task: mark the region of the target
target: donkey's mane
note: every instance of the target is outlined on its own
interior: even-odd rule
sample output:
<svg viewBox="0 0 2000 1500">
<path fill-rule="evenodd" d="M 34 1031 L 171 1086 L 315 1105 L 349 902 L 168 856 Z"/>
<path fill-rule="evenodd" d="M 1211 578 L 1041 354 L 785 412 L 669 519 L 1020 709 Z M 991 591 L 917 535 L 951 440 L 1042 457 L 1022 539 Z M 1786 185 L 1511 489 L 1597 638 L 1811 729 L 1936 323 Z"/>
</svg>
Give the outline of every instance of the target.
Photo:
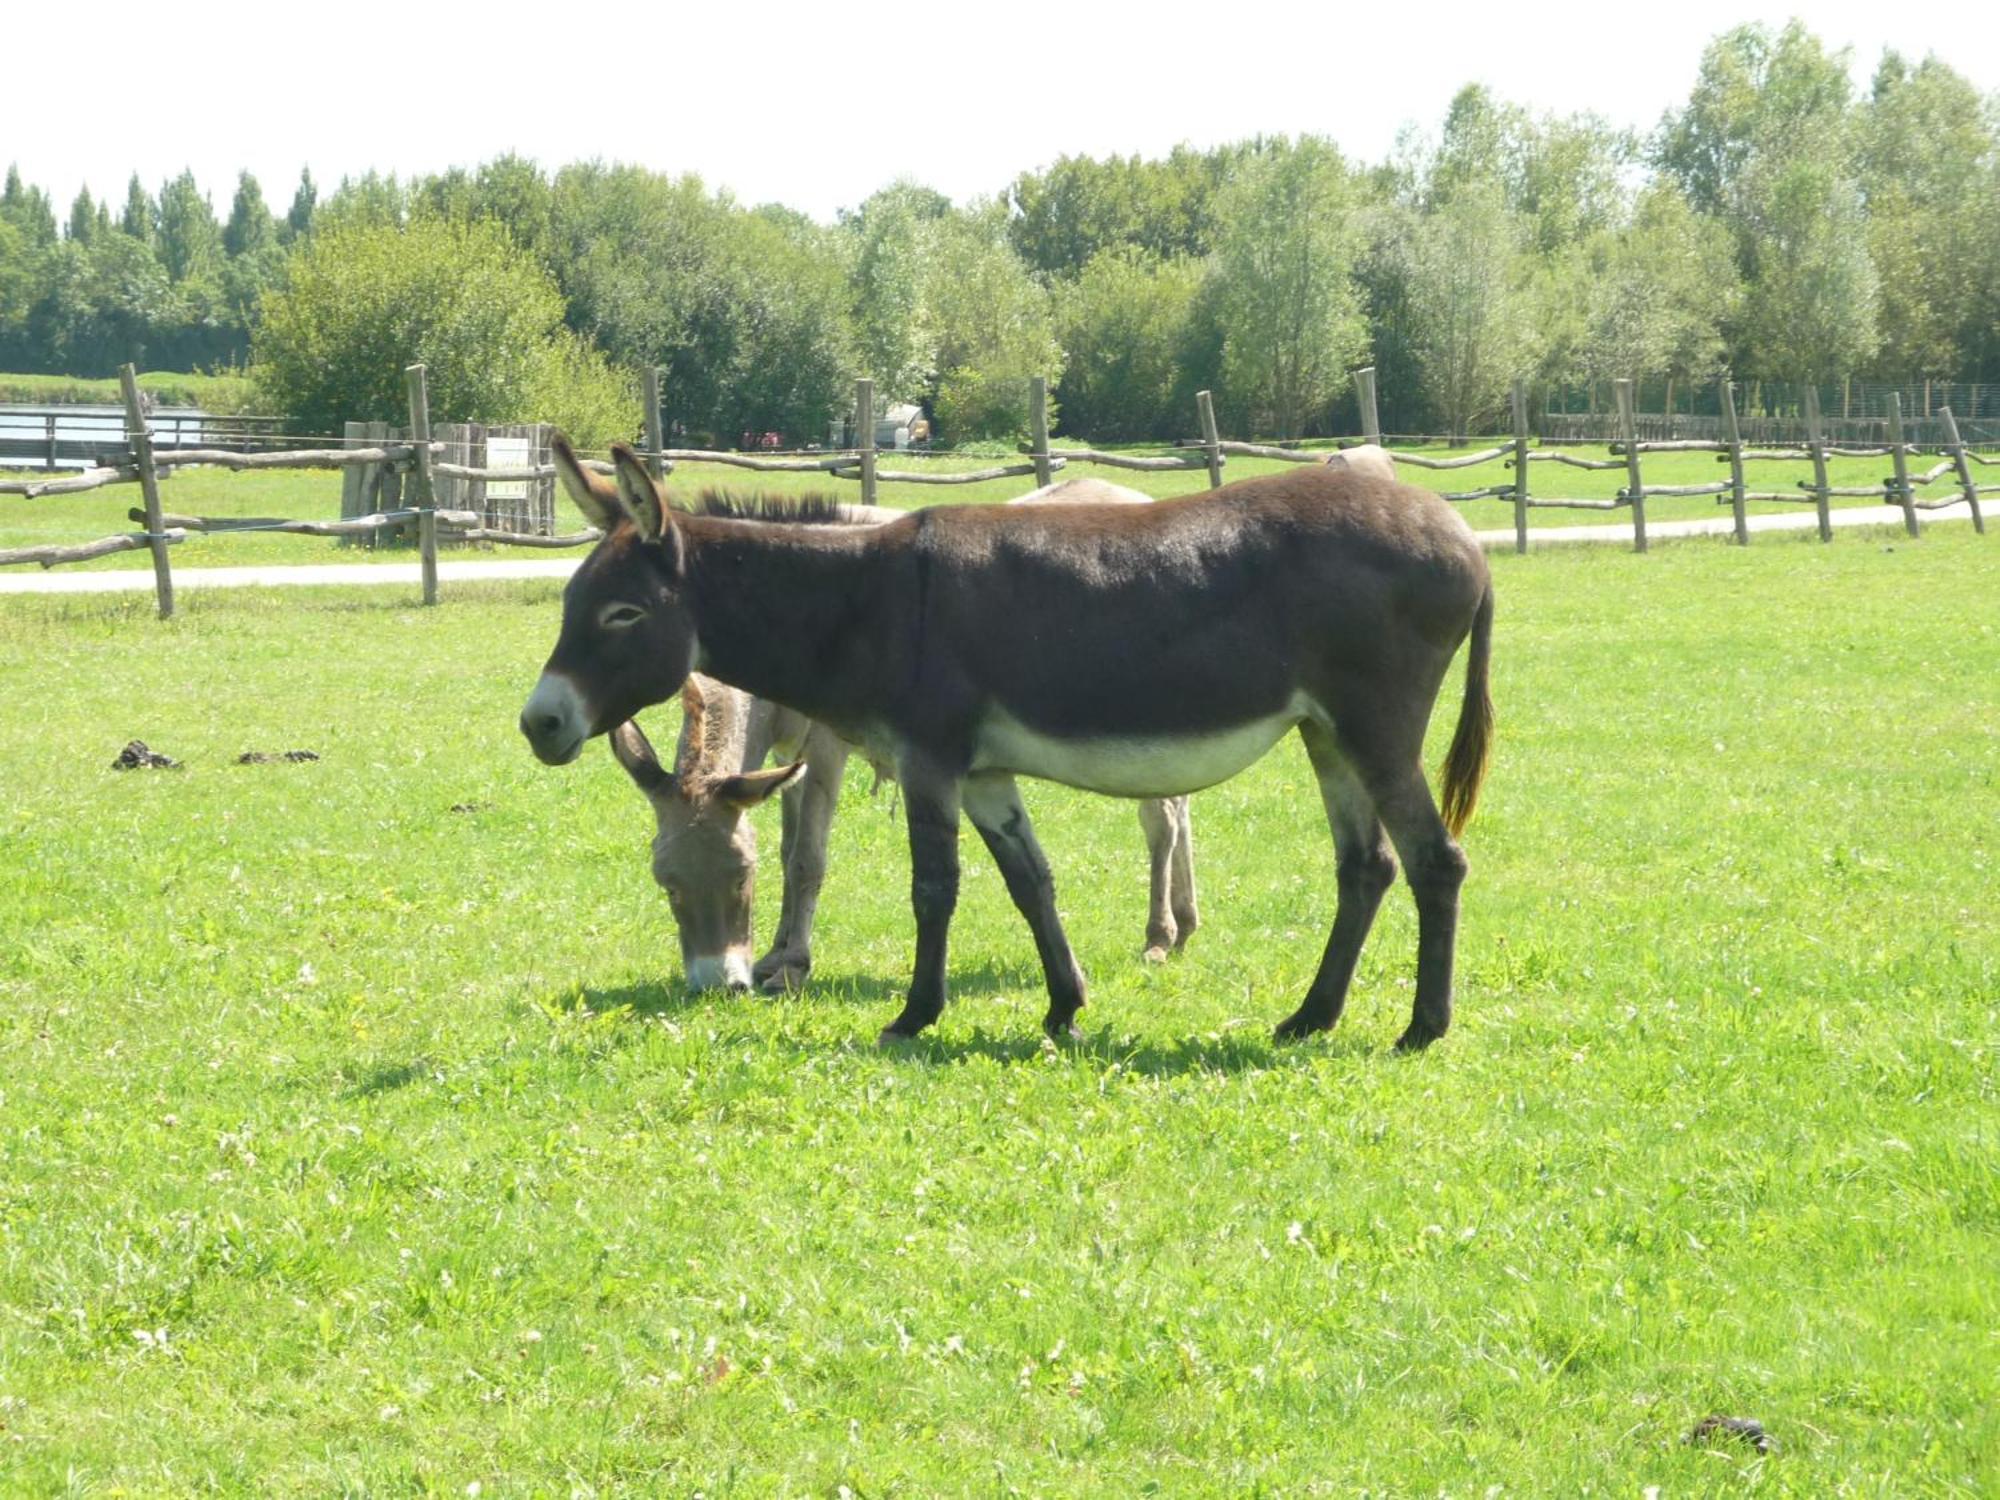
<svg viewBox="0 0 2000 1500">
<path fill-rule="evenodd" d="M 847 520 L 844 503 L 832 495 L 815 493 L 798 496 L 782 496 L 766 494 L 743 494 L 712 488 L 703 490 L 690 510 L 691 514 L 728 519 L 795 524 L 841 524 Z"/>
</svg>

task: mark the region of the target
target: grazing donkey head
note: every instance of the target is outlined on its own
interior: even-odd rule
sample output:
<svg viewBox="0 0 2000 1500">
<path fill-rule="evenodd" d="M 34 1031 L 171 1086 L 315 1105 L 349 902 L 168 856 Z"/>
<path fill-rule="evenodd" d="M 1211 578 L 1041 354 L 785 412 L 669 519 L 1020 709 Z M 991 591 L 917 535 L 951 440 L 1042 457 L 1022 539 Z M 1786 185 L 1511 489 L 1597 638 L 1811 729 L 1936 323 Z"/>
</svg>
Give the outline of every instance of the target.
<svg viewBox="0 0 2000 1500">
<path fill-rule="evenodd" d="M 654 809 L 658 828 L 652 844 L 652 874 L 667 895 L 678 931 L 686 980 L 691 989 L 750 988 L 756 840 L 754 830 L 744 813 L 801 777 L 806 763 L 741 773 L 746 696 L 693 676 L 683 688 L 683 724 L 674 772 L 665 771 L 636 722 L 621 722 L 610 734 L 613 753 Z"/>
<path fill-rule="evenodd" d="M 1340 471 L 1350 472 L 1392 482 L 1398 480 L 1394 460 L 1388 451 L 1377 444 L 1369 443 L 1340 450 L 1328 455 L 1323 463 L 1328 467 Z"/>
<path fill-rule="evenodd" d="M 566 489 L 587 519 L 607 534 L 585 559 L 566 587 L 563 625 L 554 649 L 521 715 L 520 726 L 538 759 L 557 766 L 575 760 L 586 740 L 628 719 L 642 707 L 670 699 L 691 672 L 697 649 L 692 623 L 681 597 L 686 572 L 685 543 L 648 471 L 628 446 L 614 445 L 616 484 L 584 470 L 567 441 L 559 434 L 551 441 L 556 465 Z M 586 662 L 592 690 L 588 698 L 580 687 Z"/>
</svg>

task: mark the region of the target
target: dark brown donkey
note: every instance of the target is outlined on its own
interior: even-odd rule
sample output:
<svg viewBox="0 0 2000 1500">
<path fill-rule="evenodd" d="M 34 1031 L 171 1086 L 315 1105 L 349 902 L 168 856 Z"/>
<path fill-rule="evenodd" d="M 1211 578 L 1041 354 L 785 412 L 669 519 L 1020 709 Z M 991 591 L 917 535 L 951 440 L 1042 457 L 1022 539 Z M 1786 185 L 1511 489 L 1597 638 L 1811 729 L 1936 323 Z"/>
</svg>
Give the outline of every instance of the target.
<svg viewBox="0 0 2000 1500">
<path fill-rule="evenodd" d="M 947 934 L 959 887 L 957 840 L 961 809 L 979 831 L 1036 939 L 1050 998 L 1045 1030 L 1069 1035 L 1085 986 L 1056 914 L 1052 878 L 1013 779 L 1023 773 L 1118 797 L 1188 794 L 1237 774 L 1296 726 L 1310 755 L 1337 850 L 1338 906 L 1320 966 L 1302 1005 L 1277 1028 L 1281 1039 L 1323 1030 L 1338 1020 L 1362 944 L 1401 855 L 1419 912 L 1419 956 L 1413 1017 L 1398 1046 L 1423 1047 L 1449 1027 L 1458 896 L 1467 864 L 1454 838 L 1471 815 L 1488 758 L 1493 719 L 1488 684 L 1493 591 L 1474 535 L 1441 498 L 1376 476 L 1309 465 L 1156 506 L 949 507 L 920 511 L 880 527 L 782 526 L 671 511 L 630 449 L 616 449 L 616 486 L 586 474 L 559 438 L 555 458 L 570 494 L 606 535 L 567 584 L 560 636 L 519 721 L 536 755 L 550 765 L 573 761 L 586 741 L 674 694 L 692 670 L 800 711 L 897 768 L 907 807 L 918 945 L 909 996 L 884 1039 L 918 1034 L 945 1005 Z M 1454 652 L 1471 636 L 1461 714 L 1445 763 L 1441 817 L 1420 765 L 1425 728 Z"/>
</svg>

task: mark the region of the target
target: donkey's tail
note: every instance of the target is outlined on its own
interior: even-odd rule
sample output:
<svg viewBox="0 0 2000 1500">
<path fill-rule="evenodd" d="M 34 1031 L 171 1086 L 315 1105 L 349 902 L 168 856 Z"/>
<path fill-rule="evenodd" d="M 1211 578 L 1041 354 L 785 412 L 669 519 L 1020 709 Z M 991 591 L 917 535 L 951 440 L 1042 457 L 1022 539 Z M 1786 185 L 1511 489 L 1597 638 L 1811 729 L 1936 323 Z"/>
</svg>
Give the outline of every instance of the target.
<svg viewBox="0 0 2000 1500">
<path fill-rule="evenodd" d="M 1490 760 L 1495 717 L 1489 690 L 1489 671 L 1494 598 L 1490 579 L 1477 609 L 1471 629 L 1461 713 L 1444 763 L 1442 791 L 1442 814 L 1450 834 L 1457 839 L 1472 817 Z"/>
</svg>

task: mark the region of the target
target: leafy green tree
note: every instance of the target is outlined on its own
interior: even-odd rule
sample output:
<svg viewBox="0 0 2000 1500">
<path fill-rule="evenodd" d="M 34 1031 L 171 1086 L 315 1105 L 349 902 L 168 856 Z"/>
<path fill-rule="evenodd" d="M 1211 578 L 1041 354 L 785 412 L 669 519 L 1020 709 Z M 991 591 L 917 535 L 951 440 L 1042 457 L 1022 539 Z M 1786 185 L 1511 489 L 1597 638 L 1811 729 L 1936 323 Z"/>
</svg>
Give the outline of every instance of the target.
<svg viewBox="0 0 2000 1500">
<path fill-rule="evenodd" d="M 503 226 L 518 245 L 549 263 L 551 259 L 554 199 L 550 181 L 533 161 L 510 152 L 481 165 L 474 174 L 470 200 L 473 216 L 491 218 Z"/>
<path fill-rule="evenodd" d="M 1007 243 L 1003 208 L 995 203 L 940 219 L 919 293 L 935 341 L 931 362 L 937 378 L 930 404 L 940 436 L 951 443 L 1026 436 L 1030 379 L 1039 374 L 1055 382 L 1062 373 L 1062 353 L 1054 335 L 1052 298 Z"/>
<path fill-rule="evenodd" d="M 1746 355 L 1742 367 L 1761 377 L 1823 382 L 1836 379 L 1866 362 L 1878 346 L 1879 278 L 1869 255 L 1863 207 L 1856 185 L 1826 163 L 1806 158 L 1795 161 L 1764 189 L 1756 271 L 1747 286 L 1741 342 Z"/>
<path fill-rule="evenodd" d="M 472 180 L 470 172 L 463 167 L 453 166 L 443 173 L 411 180 L 408 193 L 408 212 L 413 217 L 421 216 L 468 221 L 472 218 Z"/>
<path fill-rule="evenodd" d="M 0 218 L 12 223 L 22 234 L 29 245 L 40 248 L 53 245 L 58 239 L 55 213 L 45 190 L 24 185 L 17 167 L 10 166 L 5 179 L 4 189 L 0 189 Z"/>
<path fill-rule="evenodd" d="M 1421 169 L 1426 206 L 1443 204 L 1467 188 L 1496 187 L 1505 198 L 1511 198 L 1520 138 L 1529 129 L 1525 111 L 1497 99 L 1484 84 L 1467 84 L 1456 93 L 1448 107 L 1435 150 Z"/>
<path fill-rule="evenodd" d="M 668 424 L 690 432 L 734 440 L 737 435 L 720 416 L 730 373 L 739 364 L 736 282 L 729 265 L 729 231 L 733 205 L 710 196 L 697 177 L 671 179 L 638 167 L 587 163 L 564 168 L 556 177 L 552 216 L 552 255 L 572 326 L 628 367 L 660 366 L 664 369 L 663 408 Z"/>
<path fill-rule="evenodd" d="M 1759 218 L 1769 166 L 1803 152 L 1843 159 L 1847 149 L 1847 112 L 1852 90 L 1844 52 L 1830 54 L 1801 22 L 1793 21 L 1777 34 L 1761 24 L 1731 29 L 1708 44 L 1687 107 L 1665 118 L 1652 149 L 1658 166 L 1678 182 L 1695 211 L 1721 218 L 1740 233 L 1751 232 Z"/>
<path fill-rule="evenodd" d="M 1981 340 L 1983 291 L 2000 268 L 1994 252 L 1993 212 L 2000 207 L 1985 191 L 2000 153 L 1995 120 L 1970 82 L 1934 57 L 1913 67 L 1893 50 L 1884 56 L 1857 122 L 1859 179 L 1866 203 L 1868 245 L 1879 274 L 1882 345 L 1876 368 L 1892 378 L 1954 377 L 1964 372 Z"/>
<path fill-rule="evenodd" d="M 240 173 L 228 220 L 222 231 L 222 249 L 231 258 L 257 254 L 276 244 L 278 238 L 276 224 L 265 202 L 259 185 L 253 175 L 246 171 Z"/>
<path fill-rule="evenodd" d="M 1577 365 L 1594 380 L 1664 376 L 1669 381 L 1667 403 L 1671 409 L 1673 381 L 1705 381 L 1717 377 L 1726 366 L 1725 324 L 1733 317 L 1741 294 L 1729 232 L 1718 222 L 1696 214 L 1676 185 L 1659 179 L 1642 193 L 1629 224 L 1616 234 L 1601 237 L 1585 286 L 1589 288 L 1588 329 Z"/>
<path fill-rule="evenodd" d="M 1187 429 L 1188 419 L 1183 408 L 1181 372 L 1204 274 L 1201 263 L 1187 258 L 1163 262 L 1145 252 L 1128 247 L 1115 247 L 1097 253 L 1074 283 L 1058 291 L 1056 333 L 1067 359 L 1058 394 L 1065 430 L 1099 441 L 1172 438 Z"/>
<path fill-rule="evenodd" d="M 281 240 L 281 222 L 270 213 L 255 178 L 247 172 L 240 174 L 229 220 L 223 230 L 222 243 L 228 258 L 220 276 L 230 346 L 228 352 L 232 363 L 247 353 L 250 331 L 262 293 L 280 279 L 286 256 Z"/>
<path fill-rule="evenodd" d="M 284 221 L 281 237 L 285 243 L 289 244 L 308 235 L 312 231 L 317 204 L 317 189 L 309 168 L 302 168 L 299 182 Z"/>
<path fill-rule="evenodd" d="M 161 264 L 146 245 L 125 234 L 95 235 L 88 244 L 65 243 L 47 261 L 47 279 L 29 319 L 30 362 L 22 367 L 89 377 L 107 376 L 128 360 L 145 368 L 178 331 L 184 314 Z"/>
<path fill-rule="evenodd" d="M 221 231 L 207 197 L 202 194 L 190 170 L 165 184 L 160 194 L 157 253 L 172 282 L 211 282 L 218 276 L 222 257 Z"/>
<path fill-rule="evenodd" d="M 1746 374 L 1796 379 L 1837 377 L 1867 358 L 1877 345 L 1878 275 L 1870 259 L 1857 170 L 1857 138 L 1845 52 L 1831 53 L 1796 20 L 1776 33 L 1763 26 L 1737 27 L 1709 44 L 1687 107 L 1667 118 L 1655 142 L 1655 158 L 1697 212 L 1718 218 L 1733 233 L 1745 294 L 1732 335 L 1733 365 Z"/>
<path fill-rule="evenodd" d="M 1231 399 L 1248 407 L 1254 422 L 1270 424 L 1280 436 L 1294 436 L 1326 418 L 1331 403 L 1345 388 L 1349 369 L 1366 347 L 1366 330 L 1353 273 L 1358 247 L 1355 188 L 1338 151 L 1325 141 L 1306 136 L 1295 144 L 1281 139 L 1241 164 L 1217 204 L 1223 226 L 1212 263 L 1218 315 L 1225 330 L 1224 377 Z"/>
<path fill-rule="evenodd" d="M 950 200 L 932 190 L 905 180 L 878 191 L 853 212 L 841 215 L 840 229 L 850 269 L 852 312 L 860 371 L 875 380 L 878 399 L 888 402 L 927 399 L 935 390 L 937 333 L 926 300 L 928 266 L 953 212 Z"/>
<path fill-rule="evenodd" d="M 1421 219 L 1408 241 L 1404 293 L 1408 301 L 1408 345 L 1432 408 L 1457 442 L 1500 409 L 1512 379 L 1533 366 L 1537 355 L 1529 301 L 1522 291 L 1519 221 L 1507 210 L 1499 185 L 1474 182 L 1457 191 L 1445 205 Z"/>
<path fill-rule="evenodd" d="M 1552 261 L 1616 225 L 1628 207 L 1624 173 L 1639 153 L 1634 139 L 1595 115 L 1582 114 L 1527 121 L 1517 149 L 1509 190 L 1509 206 L 1527 222 L 1529 248 Z"/>
<path fill-rule="evenodd" d="M 37 259 L 21 230 L 6 218 L 0 218 L 0 358 L 4 358 L 8 369 L 25 370 L 31 368 L 21 358 L 24 335 L 30 311 L 42 288 Z"/>
<path fill-rule="evenodd" d="M 72 203 L 65 229 L 65 238 L 71 242 L 87 244 L 96 232 L 102 210 L 100 206 L 94 201 L 86 185 L 81 188 Z"/>
<path fill-rule="evenodd" d="M 758 210 L 732 217 L 727 244 L 728 283 L 734 307 L 733 361 L 725 377 L 711 425 L 726 435 L 775 431 L 791 433 L 795 442 L 825 434 L 831 418 L 845 407 L 855 356 L 847 310 L 848 288 L 844 267 L 830 233 L 801 218 Z"/>
<path fill-rule="evenodd" d="M 1430 396 L 1422 383 L 1415 348 L 1416 314 L 1412 299 L 1415 244 L 1423 219 L 1410 188 L 1410 180 L 1400 169 L 1377 170 L 1370 184 L 1370 199 L 1357 218 L 1359 244 L 1355 269 L 1357 292 L 1364 310 L 1375 371 L 1378 409 L 1386 431 L 1435 432 L 1440 424 L 1429 410 Z"/>
<path fill-rule="evenodd" d="M 356 228 L 399 228 L 408 216 L 408 192 L 393 173 L 385 176 L 371 170 L 358 179 L 343 179 L 332 195 L 323 203 L 316 204 L 311 210 L 313 230 L 331 227 Z"/>
<path fill-rule="evenodd" d="M 157 224 L 157 211 L 152 199 L 146 192 L 138 176 L 135 172 L 129 180 L 127 196 L 119 222 L 119 230 L 129 237 L 149 247 L 154 243 Z"/>
<path fill-rule="evenodd" d="M 1159 259 L 1206 256 L 1215 241 L 1215 196 L 1244 150 L 1234 147 L 1200 153 L 1180 146 L 1165 159 L 1064 157 L 1045 170 L 1018 175 L 1008 192 L 1010 243 L 1030 268 L 1054 280 L 1075 280 L 1092 259 L 1109 249 L 1131 249 Z"/>
<path fill-rule="evenodd" d="M 438 421 L 521 421 L 549 417 L 548 399 L 566 388 L 592 385 L 623 389 L 604 362 L 579 348 L 563 326 L 561 294 L 546 272 L 525 258 L 497 226 L 420 219 L 405 230 L 376 226 L 339 226 L 320 230 L 291 253 L 284 285 L 264 294 L 251 369 L 262 400 L 316 432 L 337 432 L 346 420 L 401 420 L 406 413 L 405 366 L 418 361 L 426 364 L 433 412 Z M 576 431 L 578 440 L 594 445 L 618 432 Z M 628 429 L 636 409 L 625 404 L 624 427 Z"/>
</svg>

